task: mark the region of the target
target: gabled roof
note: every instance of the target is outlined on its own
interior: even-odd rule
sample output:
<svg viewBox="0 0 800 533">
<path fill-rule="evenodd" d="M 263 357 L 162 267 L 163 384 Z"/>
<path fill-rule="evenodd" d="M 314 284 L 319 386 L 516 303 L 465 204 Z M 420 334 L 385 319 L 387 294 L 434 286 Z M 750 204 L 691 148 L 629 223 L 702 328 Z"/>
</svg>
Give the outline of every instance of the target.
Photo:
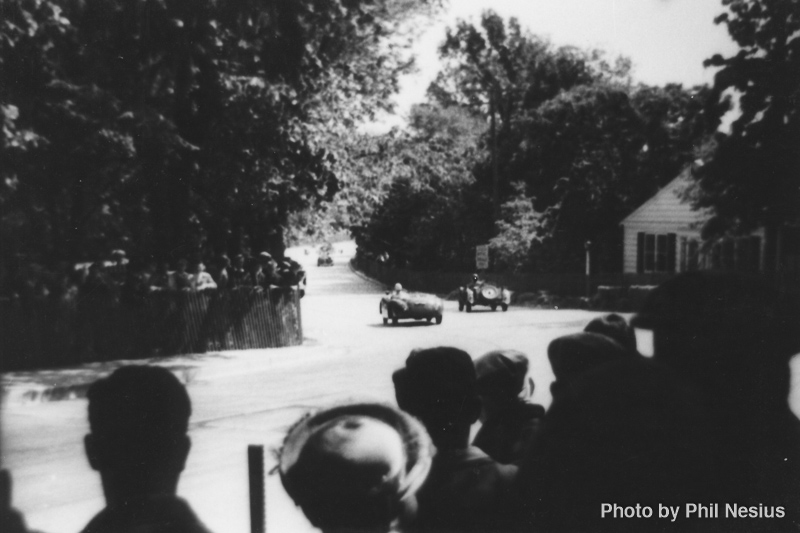
<svg viewBox="0 0 800 533">
<path fill-rule="evenodd" d="M 691 181 L 691 170 L 688 168 L 669 183 L 622 221 L 622 225 L 642 223 L 661 223 L 674 225 L 687 226 L 706 220 L 709 216 L 706 210 L 694 210 L 690 204 L 682 199 L 680 194 Z"/>
</svg>

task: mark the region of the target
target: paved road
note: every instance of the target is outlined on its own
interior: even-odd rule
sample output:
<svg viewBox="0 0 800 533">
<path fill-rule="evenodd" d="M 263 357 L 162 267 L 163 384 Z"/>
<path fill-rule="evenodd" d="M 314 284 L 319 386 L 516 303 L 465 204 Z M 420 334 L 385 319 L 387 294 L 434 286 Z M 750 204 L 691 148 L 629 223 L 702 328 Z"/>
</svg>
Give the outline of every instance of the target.
<svg viewBox="0 0 800 533">
<path fill-rule="evenodd" d="M 507 312 L 458 313 L 456 303 L 447 301 L 443 324 L 403 323 L 397 326 L 383 326 L 377 308 L 383 287 L 352 272 L 346 263 L 353 246 L 338 244 L 334 267 L 316 267 L 314 254 L 296 250 L 296 258 L 308 263 L 309 285 L 302 306 L 305 341 L 302 347 L 234 352 L 175 358 L 158 362 L 173 369 L 188 387 L 194 405 L 190 434 L 193 446 L 178 492 L 189 500 L 205 523 L 215 532 L 247 533 L 249 529 L 246 464 L 246 445 L 260 443 L 271 449 L 278 447 L 288 426 L 309 408 L 346 400 L 362 398 L 393 402 L 391 372 L 402 365 L 411 348 L 441 345 L 457 346 L 476 356 L 496 348 L 516 348 L 530 355 L 531 374 L 537 385 L 534 400 L 549 406 L 549 387 L 552 377 L 545 350 L 552 338 L 582 329 L 595 313 L 512 308 Z M 13 472 L 15 506 L 23 511 L 31 527 L 49 533 L 71 533 L 77 531 L 104 505 L 98 477 L 89 467 L 83 455 L 82 438 L 87 431 L 86 400 L 79 398 L 47 402 L 16 399 L 4 403 L 2 414 L 2 463 Z M 283 492 L 277 475 L 267 479 L 267 530 L 275 533 L 311 531 L 310 527 Z M 50 381 L 107 372 L 105 366 L 89 366 L 45 375 Z M 274 459 L 268 454 L 267 469 L 275 465 Z M 7 383 L 20 376 L 5 376 Z"/>
</svg>

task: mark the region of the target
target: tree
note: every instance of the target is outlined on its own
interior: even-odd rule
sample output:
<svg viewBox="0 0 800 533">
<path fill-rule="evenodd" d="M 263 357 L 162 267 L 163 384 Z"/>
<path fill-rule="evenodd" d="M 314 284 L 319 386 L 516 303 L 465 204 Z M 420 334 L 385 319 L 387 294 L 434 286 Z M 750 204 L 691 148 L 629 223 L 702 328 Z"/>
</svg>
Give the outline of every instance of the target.
<svg viewBox="0 0 800 533">
<path fill-rule="evenodd" d="M 702 109 L 703 88 L 686 90 L 679 86 L 660 88 L 643 86 L 635 87 L 605 82 L 599 82 L 562 92 L 516 122 L 513 136 L 515 148 L 509 163 L 509 172 L 525 182 L 536 212 L 541 213 L 537 242 L 532 246 L 528 269 L 582 272 L 585 242 L 592 241 L 595 252 L 595 269 L 606 271 L 618 271 L 621 267 L 622 252 L 619 225 L 622 219 L 673 178 L 692 160 L 695 146 L 704 136 Z"/>
<path fill-rule="evenodd" d="M 541 213 L 537 213 L 533 206 L 533 199 L 526 195 L 524 183 L 517 183 L 515 186 L 517 193 L 502 205 L 502 218 L 496 222 L 498 231 L 496 236 L 490 240 L 490 245 L 494 255 L 493 269 L 503 271 L 520 271 L 527 265 L 533 242 L 539 243 L 541 238 Z"/>
<path fill-rule="evenodd" d="M 619 272 L 622 259 L 620 225 L 623 218 L 674 177 L 693 159 L 695 148 L 705 136 L 704 100 L 707 90 L 702 87 L 687 89 L 675 84 L 662 87 L 633 86 L 627 76 L 630 64 L 625 58 L 609 64 L 601 52 L 558 48 L 522 30 L 514 19 L 507 23 L 491 12 L 485 13 L 479 28 L 463 22 L 449 32 L 440 50 L 446 64 L 429 89 L 429 100 L 440 106 L 428 123 L 445 132 L 442 110 L 466 110 L 485 125 L 480 136 L 462 139 L 476 143 L 475 157 L 468 169 L 474 179 L 458 180 L 456 189 L 434 189 L 447 197 L 447 204 L 437 205 L 416 191 L 431 184 L 414 175 L 390 194 L 392 205 L 380 204 L 369 226 L 410 209 L 421 220 L 439 221 L 436 212 L 447 212 L 458 224 L 449 227 L 450 220 L 429 224 L 418 230 L 399 224 L 393 238 L 400 239 L 416 234 L 422 243 L 435 238 L 457 248 L 453 253 L 434 246 L 442 268 L 458 268 L 444 258 L 452 258 L 461 266 L 470 264 L 471 247 L 491 240 L 496 266 L 513 270 L 583 272 L 586 240 L 594 242 L 594 269 Z M 388 238 L 392 224 L 383 225 L 383 238 Z M 486 132 L 494 114 L 497 127 Z M 424 154 L 435 153 L 426 146 Z"/>
<path fill-rule="evenodd" d="M 280 253 L 289 214 L 331 199 L 340 186 L 333 169 L 335 158 L 326 148 L 329 138 L 388 105 L 402 73 L 410 69 L 408 22 L 437 8 L 437 0 L 329 0 L 217 2 L 212 0 L 89 0 L 82 2 L 47 0 L 12 0 L 3 3 L 2 52 L 3 85 L 0 99 L 4 112 L 2 203 L 7 206 L 0 234 L 13 252 L 41 258 L 95 259 L 114 246 L 163 258 L 189 254 L 270 248 Z M 33 241 L 21 237 L 36 234 Z"/>
<path fill-rule="evenodd" d="M 455 268 L 469 262 L 470 248 L 490 237 L 474 222 L 484 220 L 485 205 L 472 193 L 470 186 L 474 181 L 472 169 L 477 159 L 484 155 L 477 143 L 486 125 L 466 109 L 459 107 L 444 108 L 432 103 L 412 107 L 409 132 L 393 132 L 385 136 L 366 139 L 363 149 L 353 154 L 354 173 L 360 179 L 346 182 L 344 191 L 352 200 L 359 191 L 366 192 L 369 199 L 363 210 L 370 214 L 361 225 L 353 226 L 359 250 L 376 256 L 386 252 L 396 264 L 421 269 Z M 374 184 L 369 190 L 364 188 L 365 181 Z"/>
<path fill-rule="evenodd" d="M 619 59 L 612 65 L 605 61 L 602 51 L 586 51 L 573 47 L 554 48 L 550 43 L 522 29 L 517 20 L 512 17 L 507 23 L 496 13 L 488 11 L 483 13 L 479 27 L 463 21 L 459 22 L 454 30 L 448 29 L 444 43 L 440 47 L 440 54 L 445 66 L 431 85 L 428 92 L 431 99 L 443 105 L 462 105 L 487 118 L 491 123 L 490 138 L 485 140 L 493 155 L 476 173 L 477 182 L 491 197 L 496 207 L 513 191 L 512 183 L 517 180 L 502 163 L 509 160 L 514 142 L 510 140 L 514 118 L 531 111 L 563 91 L 602 80 L 625 80 L 631 64 L 625 59 Z"/>
<path fill-rule="evenodd" d="M 800 83 L 800 3 L 796 0 L 779 1 L 767 0 L 723 0 L 726 11 L 717 17 L 715 23 L 726 25 L 730 35 L 741 48 L 736 55 L 726 58 L 716 55 L 706 61 L 706 65 L 722 68 L 716 73 L 709 114 L 717 121 L 731 109 L 732 97 L 738 95 L 738 117 L 732 122 L 729 133 L 719 133 L 702 166 L 697 170 L 698 186 L 695 204 L 699 207 L 712 207 L 716 215 L 716 236 L 724 232 L 742 233 L 761 226 L 767 229 L 768 262 L 774 257 L 775 234 L 781 226 L 800 222 Z"/>
</svg>

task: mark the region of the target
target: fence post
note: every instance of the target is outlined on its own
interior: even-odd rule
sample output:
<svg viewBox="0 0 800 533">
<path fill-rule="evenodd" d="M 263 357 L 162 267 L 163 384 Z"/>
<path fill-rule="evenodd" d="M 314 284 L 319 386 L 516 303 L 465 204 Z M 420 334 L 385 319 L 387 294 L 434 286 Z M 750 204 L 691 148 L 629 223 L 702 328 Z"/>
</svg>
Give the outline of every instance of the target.
<svg viewBox="0 0 800 533">
<path fill-rule="evenodd" d="M 265 507 L 266 503 L 265 496 L 264 461 L 264 448 L 260 445 L 248 445 L 248 467 L 250 503 L 250 511 L 251 533 L 265 533 Z"/>
</svg>

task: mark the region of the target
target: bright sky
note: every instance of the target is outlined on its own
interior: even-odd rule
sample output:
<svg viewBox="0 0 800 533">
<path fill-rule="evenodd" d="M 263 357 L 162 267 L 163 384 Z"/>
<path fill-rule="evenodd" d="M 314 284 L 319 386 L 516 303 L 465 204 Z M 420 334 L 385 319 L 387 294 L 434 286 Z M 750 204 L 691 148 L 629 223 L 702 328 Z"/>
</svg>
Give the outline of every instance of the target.
<svg viewBox="0 0 800 533">
<path fill-rule="evenodd" d="M 524 28 L 535 34 L 548 39 L 556 46 L 573 45 L 582 48 L 596 48 L 606 51 L 610 59 L 620 55 L 629 57 L 633 62 L 633 76 L 635 81 L 653 85 L 675 82 L 688 86 L 713 82 L 713 70 L 703 68 L 703 61 L 717 52 L 729 57 L 738 49 L 728 35 L 725 26 L 714 25 L 713 19 L 723 11 L 721 0 L 450 0 L 446 13 L 424 33 L 415 46 L 419 72 L 408 76 L 402 82 L 401 91 L 396 100 L 398 104 L 397 115 L 366 129 L 378 132 L 388 128 L 387 124 L 401 124 L 411 105 L 423 101 L 428 86 L 438 71 L 437 47 L 444 37 L 446 27 L 453 27 L 457 19 L 471 20 L 477 24 L 483 11 L 491 8 L 504 18 L 516 17 Z"/>
</svg>

